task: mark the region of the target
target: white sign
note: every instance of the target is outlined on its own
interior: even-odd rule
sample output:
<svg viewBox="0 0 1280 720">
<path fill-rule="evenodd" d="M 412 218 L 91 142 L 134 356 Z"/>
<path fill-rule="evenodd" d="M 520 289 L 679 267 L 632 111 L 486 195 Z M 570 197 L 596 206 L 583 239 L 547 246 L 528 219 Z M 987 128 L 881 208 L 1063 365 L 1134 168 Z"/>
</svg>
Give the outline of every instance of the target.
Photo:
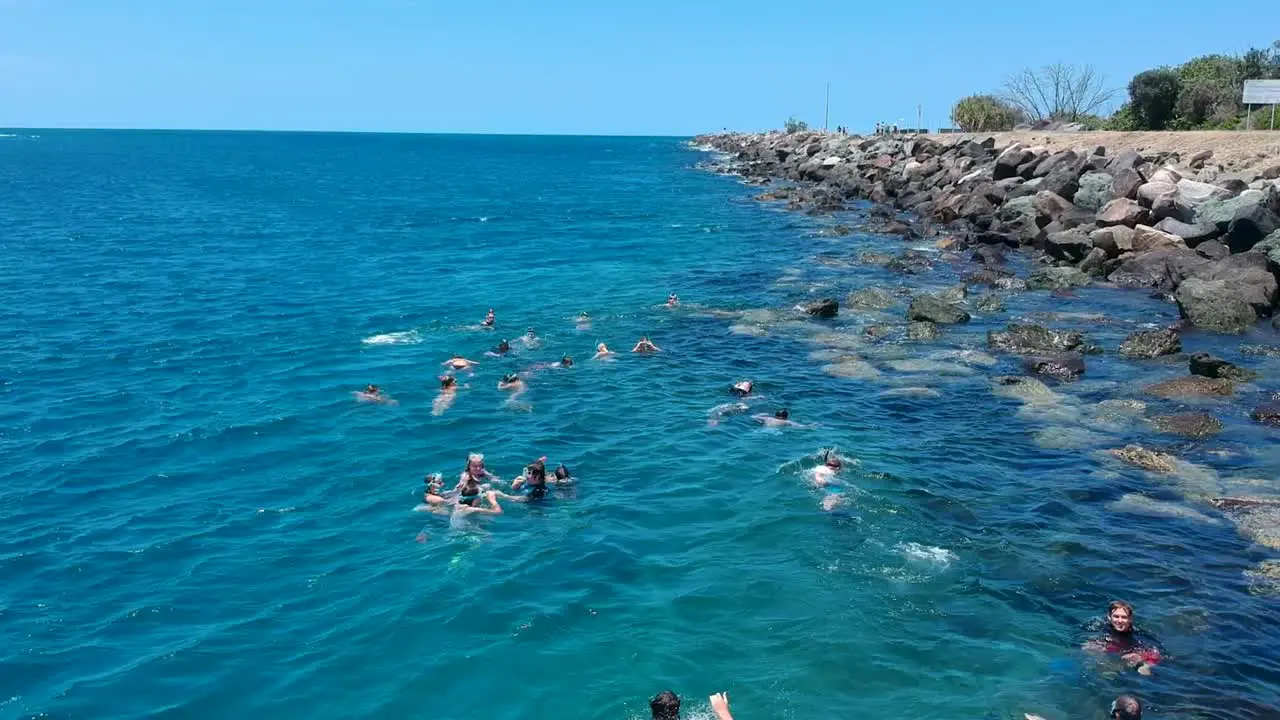
<svg viewBox="0 0 1280 720">
<path fill-rule="evenodd" d="M 1242 102 L 1248 104 L 1280 104 L 1280 80 L 1246 80 L 1244 85 Z"/>
</svg>

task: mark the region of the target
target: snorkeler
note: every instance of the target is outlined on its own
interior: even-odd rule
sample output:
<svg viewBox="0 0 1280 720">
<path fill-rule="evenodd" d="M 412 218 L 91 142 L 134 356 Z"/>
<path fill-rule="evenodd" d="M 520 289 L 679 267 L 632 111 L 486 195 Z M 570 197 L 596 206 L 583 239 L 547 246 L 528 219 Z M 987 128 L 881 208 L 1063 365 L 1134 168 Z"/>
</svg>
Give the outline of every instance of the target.
<svg viewBox="0 0 1280 720">
<path fill-rule="evenodd" d="M 591 325 L 591 318 L 587 312 L 581 311 L 575 318 L 576 329 L 580 331 L 590 329 Z"/>
<path fill-rule="evenodd" d="M 675 292 L 669 294 L 665 307 L 672 308 L 679 306 L 679 299 Z"/>
<path fill-rule="evenodd" d="M 432 415 L 437 416 L 443 414 L 453 403 L 456 398 L 456 392 L 459 386 L 455 377 L 451 375 L 444 375 L 439 378 L 440 382 L 439 393 L 433 401 L 432 410 Z"/>
<path fill-rule="evenodd" d="M 772 416 L 765 414 L 759 414 L 751 416 L 757 421 L 767 427 L 786 427 L 807 428 L 812 427 L 790 420 L 788 409 L 784 408 L 777 411 Z"/>
<path fill-rule="evenodd" d="M 1085 642 L 1084 649 L 1096 652 L 1120 655 L 1121 660 L 1144 675 L 1151 675 L 1153 667 L 1163 661 L 1162 653 L 1154 641 L 1137 632 L 1134 627 L 1134 611 L 1131 605 L 1122 601 L 1114 601 L 1108 606 L 1107 619 L 1107 631 L 1105 636 Z"/>
<path fill-rule="evenodd" d="M 660 348 L 650 341 L 650 340 L 646 334 L 636 344 L 632 351 L 634 353 L 652 353 L 661 352 Z"/>
<path fill-rule="evenodd" d="M 1142 720 L 1142 705 L 1139 699 L 1131 695 L 1120 695 L 1112 702 L 1108 716 L 1109 720 Z M 1046 720 L 1041 715 L 1030 713 L 1026 713 L 1023 720 Z"/>
<path fill-rule="evenodd" d="M 572 477 L 568 468 L 562 463 L 557 466 L 554 472 L 554 476 L 556 484 L 572 482 Z"/>
<path fill-rule="evenodd" d="M 511 401 L 526 392 L 527 386 L 524 381 L 517 375 L 513 373 L 508 373 L 503 376 L 498 383 L 498 389 L 512 392 Z"/>
<path fill-rule="evenodd" d="M 493 309 L 491 307 L 487 313 L 485 319 L 481 322 L 482 327 L 489 328 L 493 328 L 496 324 L 496 317 Z"/>
<path fill-rule="evenodd" d="M 745 403 L 740 402 L 738 403 L 729 403 L 718 405 L 709 411 L 708 422 L 708 426 L 714 427 L 718 425 L 723 417 L 729 415 L 734 415 L 746 412 L 751 408 Z"/>
<path fill-rule="evenodd" d="M 509 341 L 503 338 L 494 349 L 485 353 L 487 356 L 494 357 L 502 357 L 509 353 L 511 349 Z"/>
<path fill-rule="evenodd" d="M 430 473 L 424 479 L 425 486 L 423 498 L 423 503 L 414 508 L 416 512 L 440 512 L 455 502 L 456 491 L 445 491 L 443 477 L 440 473 Z"/>
<path fill-rule="evenodd" d="M 613 357 L 616 353 L 612 352 L 604 343 L 599 343 L 596 347 L 596 352 L 592 359 L 607 359 Z"/>
<path fill-rule="evenodd" d="M 541 342 L 537 336 L 533 328 L 528 328 L 525 334 L 521 339 L 524 345 L 529 348 L 538 348 Z"/>
<path fill-rule="evenodd" d="M 735 383 L 731 386 L 730 391 L 733 394 L 739 397 L 746 397 L 752 394 L 754 387 L 754 383 L 750 380 L 743 380 Z"/>
<path fill-rule="evenodd" d="M 546 458 L 542 457 L 527 466 L 523 474 L 512 482 L 511 488 L 513 492 L 524 490 L 523 496 L 507 496 L 511 499 L 520 502 L 525 502 L 541 500 L 546 498 L 550 485 L 556 484 L 559 480 L 547 478 L 545 463 Z"/>
<path fill-rule="evenodd" d="M 466 359 L 460 355 L 455 355 L 441 364 L 456 371 L 469 370 L 473 370 L 474 366 L 479 362 Z"/>
<path fill-rule="evenodd" d="M 362 391 L 358 391 L 354 392 L 357 401 L 361 402 L 394 405 L 398 403 L 395 400 L 383 393 L 377 385 L 370 384 Z"/>
<path fill-rule="evenodd" d="M 472 514 L 502 514 L 503 511 L 497 500 L 497 493 L 493 491 L 487 491 L 482 495 L 488 502 L 488 506 L 483 506 L 478 503 L 479 496 L 467 503 L 460 502 L 454 506 L 453 513 L 454 517 L 457 518 Z"/>
<path fill-rule="evenodd" d="M 480 482 L 500 482 L 499 478 L 485 468 L 484 454 L 478 453 L 471 453 L 468 457 L 464 469 L 459 477 L 459 482 L 456 488 L 461 494 L 466 495 L 464 488 L 470 484 L 475 485 L 477 489 L 474 494 L 478 495 Z"/>
<path fill-rule="evenodd" d="M 834 451 L 826 450 L 823 454 L 823 463 L 811 470 L 812 482 L 814 486 L 825 491 L 821 504 L 822 508 L 827 511 L 834 510 L 845 502 L 845 495 L 839 491 L 837 476 L 844 467 L 844 462 Z"/>
</svg>

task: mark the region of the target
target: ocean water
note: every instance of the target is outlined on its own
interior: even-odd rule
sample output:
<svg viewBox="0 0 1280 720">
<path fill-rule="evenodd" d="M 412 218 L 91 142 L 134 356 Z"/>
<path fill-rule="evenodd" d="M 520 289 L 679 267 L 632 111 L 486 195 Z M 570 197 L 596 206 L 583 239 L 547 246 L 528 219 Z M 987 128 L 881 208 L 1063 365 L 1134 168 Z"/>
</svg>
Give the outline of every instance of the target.
<svg viewBox="0 0 1280 720">
<path fill-rule="evenodd" d="M 1199 443 L 1160 435 L 1142 418 L 1178 405 L 1141 395 L 1141 384 L 1185 373 L 1181 360 L 1128 363 L 1111 354 L 1091 359 L 1085 381 L 1011 398 L 991 378 L 1021 372 L 1017 359 L 986 354 L 984 332 L 1018 318 L 1084 328 L 1110 349 L 1132 328 L 1172 322 L 1176 308 L 1142 293 L 1087 288 L 1066 299 L 1035 293 L 1007 296 L 1008 313 L 984 315 L 930 343 L 867 339 L 868 324 L 900 324 L 904 306 L 813 322 L 787 310 L 798 302 L 866 287 L 948 287 L 967 268 L 920 242 L 935 269 L 906 279 L 858 258 L 903 249 L 899 238 L 822 232 L 863 216 L 810 217 L 749 199 L 756 190 L 696 167 L 706 156 L 671 138 L 571 138 L 14 130 L 0 138 L 0 706 L 0 718 L 641 718 L 653 693 L 675 688 L 693 718 L 707 713 L 706 695 L 726 689 L 738 718 L 928 718 L 1099 717 L 1116 693 L 1136 692 L 1160 718 L 1280 718 L 1280 602 L 1247 573 L 1272 556 L 1200 500 L 1221 492 L 1275 493 L 1280 459 L 1275 432 L 1248 422 L 1248 400 L 1274 387 L 1280 360 L 1240 356 L 1237 339 L 1188 334 L 1186 350 L 1211 350 L 1265 373 L 1235 401 L 1201 402 L 1227 429 Z M 425 471 L 457 476 L 468 452 L 485 452 L 489 468 L 506 479 L 539 455 L 569 465 L 578 483 L 542 505 L 507 505 L 503 516 L 463 521 L 415 512 Z M 1163 642 L 1170 659 L 1146 679 L 1078 651 L 1110 599 L 1137 604 L 1139 624 Z M 707 422 L 733 380 L 757 381 L 756 413 L 786 406 L 807 428 L 763 429 L 742 413 Z M 803 474 L 829 446 L 858 461 L 845 473 L 844 504 L 828 512 Z M 1102 453 L 1130 441 L 1176 451 L 1189 465 L 1172 476 L 1151 476 Z M 444 413 L 431 412 L 442 361 L 455 352 L 483 361 Z M 499 377 L 568 355 L 576 367 L 534 371 L 516 403 L 495 386 Z M 623 352 L 647 332 L 663 353 L 589 361 L 597 341 Z M 542 346 L 491 359 L 483 352 L 534 327 Z M 357 404 L 352 391 L 376 382 L 398 405 Z M 1145 413 L 1114 403 L 1127 397 L 1149 403 Z M 474 328 L 493 307 L 497 330 Z M 1246 341 L 1277 342 L 1268 328 Z M 673 290 L 683 306 L 661 307 Z"/>
</svg>

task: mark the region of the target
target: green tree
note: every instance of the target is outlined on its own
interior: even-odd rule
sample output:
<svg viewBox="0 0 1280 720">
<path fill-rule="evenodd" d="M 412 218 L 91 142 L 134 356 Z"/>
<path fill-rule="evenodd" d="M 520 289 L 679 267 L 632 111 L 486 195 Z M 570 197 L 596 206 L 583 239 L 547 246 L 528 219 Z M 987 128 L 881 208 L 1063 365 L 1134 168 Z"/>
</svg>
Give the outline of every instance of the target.
<svg viewBox="0 0 1280 720">
<path fill-rule="evenodd" d="M 1177 120 L 1175 125 L 1176 129 L 1190 129 L 1233 125 L 1239 113 L 1242 82 L 1242 71 L 1241 62 L 1238 58 L 1222 55 L 1207 55 L 1190 60 L 1178 69 L 1181 87 L 1176 105 Z"/>
<path fill-rule="evenodd" d="M 786 122 L 784 127 L 786 133 L 790 134 L 807 131 L 809 127 L 807 123 L 792 116 Z"/>
<path fill-rule="evenodd" d="M 955 126 L 963 130 L 972 132 L 1010 130 L 1025 118 L 1019 109 L 992 95 L 973 95 L 962 99 L 953 107 L 952 120 Z"/>
<path fill-rule="evenodd" d="M 1166 67 L 1141 72 L 1131 80 L 1128 88 L 1130 101 L 1122 111 L 1127 111 L 1127 123 L 1132 129 L 1153 130 L 1163 130 L 1170 126 L 1175 119 L 1177 105 L 1182 88 L 1182 80 L 1178 72 Z"/>
</svg>

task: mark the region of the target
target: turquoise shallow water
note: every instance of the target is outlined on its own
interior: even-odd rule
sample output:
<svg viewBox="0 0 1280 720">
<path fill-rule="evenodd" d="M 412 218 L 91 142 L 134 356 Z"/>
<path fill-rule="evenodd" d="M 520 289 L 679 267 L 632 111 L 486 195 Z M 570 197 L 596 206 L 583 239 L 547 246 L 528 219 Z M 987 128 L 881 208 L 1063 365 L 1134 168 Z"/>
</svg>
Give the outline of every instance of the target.
<svg viewBox="0 0 1280 720">
<path fill-rule="evenodd" d="M 1179 442 L 1096 405 L 1185 370 L 1177 360 L 1139 365 L 1092 357 L 1087 380 L 1033 405 L 993 393 L 991 375 L 1019 372 L 1016 361 L 982 355 L 985 329 L 1054 311 L 1053 325 L 1085 327 L 1110 348 L 1134 326 L 1172 321 L 1174 307 L 1141 294 L 1089 288 L 1070 301 L 1033 293 L 1009 298 L 1009 315 L 979 318 L 932 344 L 870 343 L 862 328 L 883 318 L 849 312 L 825 325 L 788 316 L 794 302 L 902 278 L 852 260 L 866 250 L 898 251 L 896 238 L 818 235 L 830 222 L 751 202 L 749 188 L 693 167 L 704 157 L 675 139 L 16 131 L 0 141 L 0 461 L 0 718 L 266 717 L 623 718 L 646 716 L 646 698 L 671 686 L 698 716 L 709 692 L 728 690 L 738 717 L 1005 718 L 1035 710 L 1052 719 L 1095 715 L 1121 690 L 1139 693 L 1162 718 L 1276 718 L 1280 699 L 1277 600 L 1252 588 L 1244 572 L 1269 555 L 1191 497 L 1240 488 L 1271 492 L 1280 462 L 1273 431 L 1250 425 L 1241 404 L 1209 404 L 1228 430 L 1207 443 Z M 425 470 L 457 475 L 468 451 L 481 451 L 504 478 L 540 454 L 570 466 L 579 484 L 543 506 L 510 506 L 503 517 L 463 523 L 413 512 Z M 1076 651 L 1090 623 L 1113 597 L 1129 599 L 1172 657 L 1152 679 L 1099 667 Z M 443 416 L 430 414 L 440 362 L 456 351 L 473 357 L 532 326 L 543 346 L 484 362 Z M 782 404 L 815 429 L 762 430 L 741 414 L 709 427 L 708 414 L 738 378 L 756 378 L 766 412 Z M 857 459 L 843 509 L 825 513 L 800 471 L 832 444 Z M 1113 462 L 1096 451 L 1134 440 L 1175 448 L 1199 468 L 1163 481 Z M 496 379 L 567 353 L 578 366 L 536 374 L 520 404 L 507 404 Z M 1234 340 L 1188 335 L 1187 350 L 1209 349 L 1275 376 L 1280 361 L 1239 357 Z M 1152 517 L 1115 504 L 1132 493 L 1198 510 L 1203 517 Z M 665 353 L 588 362 L 596 341 L 624 351 L 647 332 Z M 400 401 L 393 407 L 356 404 L 351 392 L 372 381 Z M 951 285 L 962 268 L 944 263 L 912 284 Z M 499 330 L 470 329 L 492 306 Z M 847 378 L 857 354 L 875 376 Z M 660 307 L 673 289 L 685 306 Z"/>
</svg>

